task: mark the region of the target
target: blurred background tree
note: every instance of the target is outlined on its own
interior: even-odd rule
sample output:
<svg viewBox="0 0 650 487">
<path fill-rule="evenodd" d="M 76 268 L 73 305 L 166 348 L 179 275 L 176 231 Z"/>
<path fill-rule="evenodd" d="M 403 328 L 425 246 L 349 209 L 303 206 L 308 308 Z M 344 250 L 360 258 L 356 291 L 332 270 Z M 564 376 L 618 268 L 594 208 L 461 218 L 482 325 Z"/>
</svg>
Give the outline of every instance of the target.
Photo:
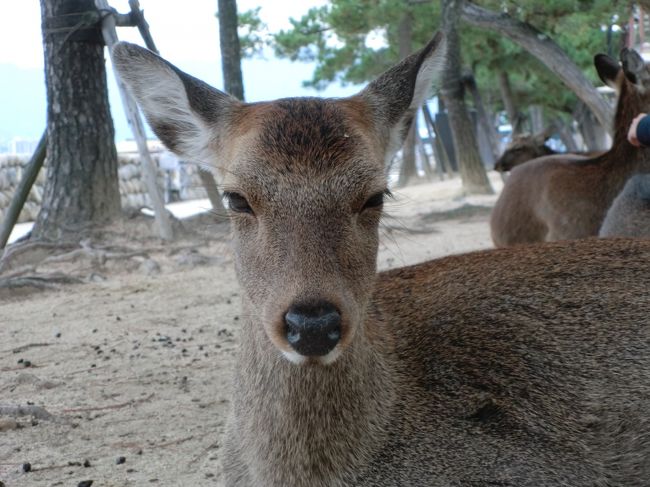
<svg viewBox="0 0 650 487">
<path fill-rule="evenodd" d="M 270 43 L 278 56 L 297 61 L 315 61 L 316 65 L 312 78 L 304 81 L 304 85 L 320 89 L 333 82 L 350 83 L 365 83 L 400 59 L 400 28 L 407 13 L 413 19 L 410 27 L 412 47 L 422 46 L 441 25 L 442 2 L 438 0 L 332 0 L 326 5 L 310 9 L 303 17 L 291 20 L 292 28 L 272 34 Z M 515 131 L 539 131 L 551 123 L 560 129 L 570 130 L 573 121 L 577 120 L 588 146 L 596 146 L 602 142 L 605 131 L 589 108 L 539 59 L 500 33 L 471 25 L 463 18 L 460 27 L 461 56 L 465 72 L 472 73 L 488 114 L 493 118 L 495 125 L 510 123 Z M 605 0 L 553 0 L 546 2 L 531 0 L 483 0 L 480 7 L 530 25 L 555 42 L 575 66 L 595 85 L 601 85 L 593 68 L 593 56 L 599 52 L 607 52 L 615 57 L 624 43 L 626 23 L 633 9 L 629 2 Z M 475 102 L 472 98 L 466 100 L 470 106 Z M 599 131 L 601 136 L 588 136 Z"/>
</svg>

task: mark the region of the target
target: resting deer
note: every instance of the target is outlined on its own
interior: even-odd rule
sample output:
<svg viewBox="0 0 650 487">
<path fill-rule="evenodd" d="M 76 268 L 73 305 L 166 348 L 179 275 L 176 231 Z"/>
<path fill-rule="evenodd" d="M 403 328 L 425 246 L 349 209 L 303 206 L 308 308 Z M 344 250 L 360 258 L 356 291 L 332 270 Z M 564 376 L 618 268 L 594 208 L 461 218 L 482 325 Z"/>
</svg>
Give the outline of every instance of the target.
<svg viewBox="0 0 650 487">
<path fill-rule="evenodd" d="M 629 178 L 637 172 L 650 172 L 650 155 L 647 150 L 633 146 L 626 138 L 631 121 L 638 113 L 650 110 L 650 71 L 636 51 L 625 49 L 621 52 L 622 69 L 614 59 L 602 54 L 595 56 L 595 65 L 602 80 L 618 91 L 618 101 L 615 119 L 615 132 L 612 148 L 607 152 L 596 157 L 550 156 L 531 161 L 513 169 L 493 210 L 491 220 L 492 239 L 497 247 L 523 243 L 582 238 L 597 235 L 605 217 L 606 212 Z"/>
<path fill-rule="evenodd" d="M 500 172 L 506 172 L 511 171 L 514 167 L 537 158 L 558 153 L 546 145 L 545 142 L 550 136 L 550 129 L 537 134 L 522 134 L 514 136 L 499 158 L 495 163 L 494 170 Z"/>
<path fill-rule="evenodd" d="M 599 236 L 603 237 L 620 236 L 650 238 L 650 174 L 639 174 L 629 179 L 624 188 L 614 201 L 607 213 L 600 231 Z"/>
<path fill-rule="evenodd" d="M 235 370 L 232 412 L 223 449 L 223 465 L 228 487 L 457 486 L 487 485 L 546 486 L 642 485 L 650 478 L 650 302 L 646 293 L 650 285 L 650 243 L 642 240 L 592 240 L 505 249 L 461 255 L 377 274 L 378 226 L 387 189 L 386 163 L 402 143 L 414 114 L 444 63 L 444 40 L 438 35 L 425 47 L 379 77 L 357 95 L 342 99 L 292 98 L 260 103 L 242 103 L 186 74 L 150 52 L 129 44 L 117 44 L 114 53 L 116 68 L 139 101 L 153 129 L 171 150 L 220 169 L 232 222 L 234 253 L 244 312 Z"/>
</svg>

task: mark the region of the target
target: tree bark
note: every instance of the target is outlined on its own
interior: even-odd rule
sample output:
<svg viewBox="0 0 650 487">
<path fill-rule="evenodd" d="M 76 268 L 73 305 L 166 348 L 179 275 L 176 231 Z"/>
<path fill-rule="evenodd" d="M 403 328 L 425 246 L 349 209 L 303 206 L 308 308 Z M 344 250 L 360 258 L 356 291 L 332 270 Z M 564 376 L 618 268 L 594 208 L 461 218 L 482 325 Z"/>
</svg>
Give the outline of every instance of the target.
<svg viewBox="0 0 650 487">
<path fill-rule="evenodd" d="M 435 160 L 435 168 L 440 180 L 444 180 L 444 173 L 450 173 L 448 168 L 449 164 L 446 159 L 447 155 L 441 143 L 439 135 L 436 130 L 435 123 L 427 105 L 425 104 L 422 109 L 428 134 Z"/>
<path fill-rule="evenodd" d="M 218 11 L 220 42 L 220 47 L 222 62 L 222 69 L 225 91 L 241 100 L 244 100 L 244 90 L 241 66 L 241 53 L 240 42 L 238 32 L 238 26 L 237 5 L 236 0 L 218 0 Z"/>
<path fill-rule="evenodd" d="M 575 93 L 590 109 L 604 128 L 611 134 L 614 111 L 606 101 L 597 91 L 591 83 L 564 51 L 547 35 L 541 32 L 531 25 L 517 20 L 504 13 L 497 13 L 465 1 L 462 11 L 462 18 L 472 25 L 493 30 L 507 37 L 536 57 L 543 63 Z"/>
<path fill-rule="evenodd" d="M 574 112 L 574 117 L 578 123 L 578 126 L 582 137 L 588 151 L 593 151 L 606 150 L 608 147 L 607 135 L 600 124 L 598 124 L 592 113 L 584 104 L 579 101 Z"/>
<path fill-rule="evenodd" d="M 509 74 L 505 71 L 499 71 L 499 87 L 502 101 L 509 119 L 512 129 L 511 128 L 512 135 L 517 135 L 523 133 L 524 118 L 520 111 L 517 108 L 512 91 L 509 79 Z"/>
<path fill-rule="evenodd" d="M 498 136 L 497 132 L 493 124 L 491 123 L 484 104 L 473 73 L 470 71 L 463 76 L 464 85 L 472 96 L 477 115 L 478 121 L 490 146 L 490 149 L 495 160 L 499 157 L 500 153 L 499 147 Z"/>
<path fill-rule="evenodd" d="M 562 141 L 566 148 L 567 152 L 578 152 L 579 149 L 574 138 L 570 127 L 560 118 L 556 118 L 552 123 L 555 129 L 558 133 Z"/>
<path fill-rule="evenodd" d="M 48 170 L 42 205 L 32 234 L 33 238 L 59 240 L 78 236 L 80 232 L 109 222 L 120 215 L 120 203 L 117 155 L 114 140 L 114 128 L 109 108 L 102 38 L 83 41 L 78 40 L 67 32 L 53 33 L 49 28 L 52 18 L 77 12 L 96 10 L 93 0 L 41 0 L 42 26 L 45 56 L 45 74 L 47 90 L 47 148 Z"/>
<path fill-rule="evenodd" d="M 443 74 L 441 94 L 447 108 L 454 146 L 464 190 L 471 194 L 492 194 L 493 192 L 480 156 L 474 128 L 466 108 L 461 77 L 460 39 L 458 29 L 463 0 L 442 0 L 442 26 L 447 42 L 447 63 Z"/>
<path fill-rule="evenodd" d="M 413 180 L 417 178 L 418 175 L 416 165 L 415 149 L 416 139 L 416 131 L 417 120 L 414 119 L 406 138 L 402 150 L 402 162 L 397 183 L 397 186 L 401 187 L 406 185 Z"/>
<path fill-rule="evenodd" d="M 545 129 L 543 111 L 543 106 L 535 104 L 529 106 L 531 133 L 534 134 L 542 133 Z"/>
</svg>

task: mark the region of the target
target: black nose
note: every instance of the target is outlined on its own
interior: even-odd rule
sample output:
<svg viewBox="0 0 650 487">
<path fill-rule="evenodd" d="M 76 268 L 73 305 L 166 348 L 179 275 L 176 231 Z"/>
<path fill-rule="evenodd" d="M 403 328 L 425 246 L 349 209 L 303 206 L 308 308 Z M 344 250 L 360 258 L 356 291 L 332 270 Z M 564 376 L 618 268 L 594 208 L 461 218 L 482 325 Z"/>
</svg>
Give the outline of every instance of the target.
<svg viewBox="0 0 650 487">
<path fill-rule="evenodd" d="M 286 338 L 295 351 L 304 356 L 322 356 L 327 354 L 337 345 L 341 336 L 341 318 L 337 309 L 330 303 L 322 301 L 310 304 L 294 304 L 285 315 Z"/>
</svg>

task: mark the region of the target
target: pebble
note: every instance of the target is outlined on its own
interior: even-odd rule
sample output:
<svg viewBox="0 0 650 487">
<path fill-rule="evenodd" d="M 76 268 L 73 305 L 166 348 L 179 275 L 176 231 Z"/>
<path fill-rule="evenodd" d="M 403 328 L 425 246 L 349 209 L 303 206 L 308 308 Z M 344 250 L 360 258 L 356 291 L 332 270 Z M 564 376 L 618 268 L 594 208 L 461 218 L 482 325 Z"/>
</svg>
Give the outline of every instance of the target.
<svg viewBox="0 0 650 487">
<path fill-rule="evenodd" d="M 117 465 L 124 464 L 126 462 L 126 458 L 123 456 L 121 456 L 116 459 L 116 463 Z"/>
<path fill-rule="evenodd" d="M 32 468 L 31 463 L 27 462 L 22 464 L 22 471 L 26 473 L 31 471 Z"/>
<path fill-rule="evenodd" d="M 83 480 L 85 481 L 80 481 L 77 486 L 78 487 L 91 487 L 94 481 L 92 480 Z"/>
<path fill-rule="evenodd" d="M 91 464 L 89 460 L 87 459 L 85 459 L 83 463 L 83 467 L 87 468 L 91 467 Z"/>
</svg>

